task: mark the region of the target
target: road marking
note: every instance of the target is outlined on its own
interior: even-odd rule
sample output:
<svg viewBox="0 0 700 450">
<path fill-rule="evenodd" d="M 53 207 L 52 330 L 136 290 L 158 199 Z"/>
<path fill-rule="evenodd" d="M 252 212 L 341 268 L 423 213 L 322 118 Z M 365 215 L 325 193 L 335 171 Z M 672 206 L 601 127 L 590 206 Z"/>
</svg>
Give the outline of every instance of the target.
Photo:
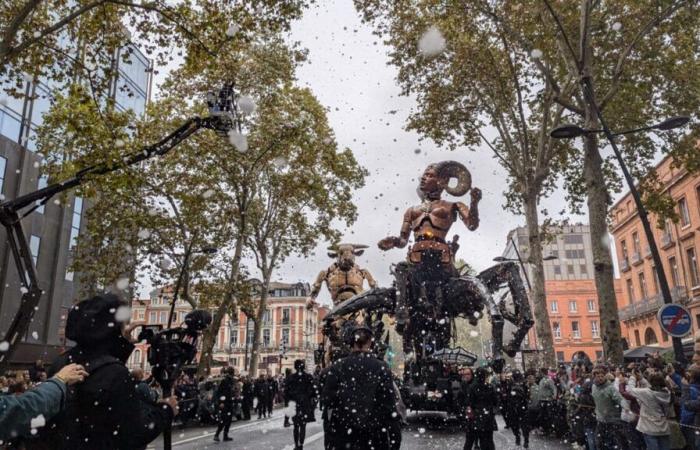
<svg viewBox="0 0 700 450">
<path fill-rule="evenodd" d="M 277 416 L 270 419 L 266 419 L 262 421 L 258 421 L 245 424 L 230 428 L 230 431 L 235 431 L 272 423 L 283 417 Z M 172 446 L 180 445 L 186 443 L 213 436 L 216 432 L 210 432 L 178 441 L 172 443 Z M 157 447 L 151 446 L 146 448 L 149 450 L 155 449 Z"/>
</svg>

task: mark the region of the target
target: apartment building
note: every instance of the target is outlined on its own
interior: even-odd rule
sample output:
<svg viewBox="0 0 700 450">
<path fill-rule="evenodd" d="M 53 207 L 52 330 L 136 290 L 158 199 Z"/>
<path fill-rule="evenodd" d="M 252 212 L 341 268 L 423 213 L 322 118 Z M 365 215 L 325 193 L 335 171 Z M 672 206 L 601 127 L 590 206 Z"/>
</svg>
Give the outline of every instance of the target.
<svg viewBox="0 0 700 450">
<path fill-rule="evenodd" d="M 594 280 L 593 260 L 589 225 L 578 224 L 550 230 L 551 237 L 546 239 L 542 246 L 543 255 L 549 259 L 544 261 L 546 303 L 554 342 L 555 355 L 558 361 L 565 362 L 571 361 L 576 352 L 583 352 L 593 361 L 604 357 L 602 344 L 598 300 Z M 529 256 L 529 241 L 526 227 L 520 227 L 510 231 L 503 257 L 517 259 L 518 251 L 524 262 Z M 526 351 L 538 351 L 538 344 L 533 326 L 524 345 Z M 533 280 L 533 268 L 526 263 L 526 272 L 528 279 Z M 535 321 L 541 319 L 535 316 Z"/>
<path fill-rule="evenodd" d="M 659 326 L 656 315 L 663 302 L 660 292 L 658 275 L 652 259 L 647 240 L 632 196 L 628 192 L 611 209 L 611 232 L 614 237 L 622 287 L 622 295 L 617 298 L 624 336 L 631 347 L 657 344 L 671 346 L 671 339 Z M 649 217 L 667 281 L 671 290 L 672 301 L 689 307 L 693 319 L 693 331 L 700 329 L 700 275 L 698 262 L 700 223 L 700 175 L 688 173 L 685 169 L 674 167 L 672 158 L 666 157 L 655 168 L 658 177 L 675 203 L 679 219 L 676 224 L 670 220 L 662 221 L 652 213 Z"/>
</svg>

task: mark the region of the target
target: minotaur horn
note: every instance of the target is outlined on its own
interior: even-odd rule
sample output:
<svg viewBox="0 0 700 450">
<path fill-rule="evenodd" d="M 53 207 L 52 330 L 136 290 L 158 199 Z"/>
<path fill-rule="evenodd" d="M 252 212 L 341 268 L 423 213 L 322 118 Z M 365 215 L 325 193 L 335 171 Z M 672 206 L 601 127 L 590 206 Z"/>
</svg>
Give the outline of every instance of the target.
<svg viewBox="0 0 700 450">
<path fill-rule="evenodd" d="M 444 189 L 451 195 L 459 197 L 467 193 L 471 187 L 471 175 L 467 168 L 461 163 L 454 161 L 444 161 L 434 165 L 436 166 L 439 177 L 447 179 Z M 453 187 L 448 186 L 450 178 L 457 178 L 457 185 Z"/>
</svg>

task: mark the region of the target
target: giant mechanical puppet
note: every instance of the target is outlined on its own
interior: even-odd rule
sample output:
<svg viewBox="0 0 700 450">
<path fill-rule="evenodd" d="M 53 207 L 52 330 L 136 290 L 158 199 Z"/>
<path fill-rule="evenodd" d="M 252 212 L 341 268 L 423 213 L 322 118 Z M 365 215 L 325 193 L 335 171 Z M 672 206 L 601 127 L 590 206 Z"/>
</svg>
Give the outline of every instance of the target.
<svg viewBox="0 0 700 450">
<path fill-rule="evenodd" d="M 526 291 L 521 280 L 518 266 L 512 262 L 499 263 L 475 276 L 464 274 L 455 267 L 455 253 L 459 247 L 457 234 L 448 242 L 447 237 L 451 227 L 458 219 L 471 231 L 477 230 L 479 223 L 478 203 L 481 199 L 481 190 L 471 186 L 471 175 L 465 166 L 452 160 L 428 165 L 421 177 L 418 192 L 422 203 L 406 209 L 399 235 L 386 237 L 377 243 L 380 249 L 386 251 L 397 248 L 405 248 L 413 236 L 406 260 L 398 263 L 392 269 L 395 280 L 391 288 L 374 287 L 336 304 L 327 317 L 329 321 L 363 311 L 367 322 L 375 328 L 375 340 L 383 331 L 381 320 L 382 314 L 389 314 L 396 319 L 396 331 L 402 335 L 404 351 L 407 356 L 407 370 L 413 370 L 425 360 L 449 347 L 455 317 L 465 317 L 474 325 L 486 314 L 492 324 L 492 365 L 497 372 L 503 368 L 503 354 L 514 356 L 533 323 Z M 516 329 L 508 343 L 503 344 L 503 328 L 506 320 L 514 324 Z M 460 197 L 470 193 L 470 205 L 441 199 L 444 191 L 455 197 Z"/>
</svg>

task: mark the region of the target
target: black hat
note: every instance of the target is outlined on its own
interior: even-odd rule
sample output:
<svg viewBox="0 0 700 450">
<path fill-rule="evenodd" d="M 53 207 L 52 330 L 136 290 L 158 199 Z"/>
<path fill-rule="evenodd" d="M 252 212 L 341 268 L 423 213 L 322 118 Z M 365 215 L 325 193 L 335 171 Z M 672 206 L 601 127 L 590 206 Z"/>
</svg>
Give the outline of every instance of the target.
<svg viewBox="0 0 700 450">
<path fill-rule="evenodd" d="M 68 314 L 66 325 L 66 337 L 85 347 L 94 347 L 121 335 L 121 325 L 115 317 L 118 307 L 128 306 L 115 295 L 110 293 L 104 293 L 82 301 L 72 307 Z"/>
</svg>

